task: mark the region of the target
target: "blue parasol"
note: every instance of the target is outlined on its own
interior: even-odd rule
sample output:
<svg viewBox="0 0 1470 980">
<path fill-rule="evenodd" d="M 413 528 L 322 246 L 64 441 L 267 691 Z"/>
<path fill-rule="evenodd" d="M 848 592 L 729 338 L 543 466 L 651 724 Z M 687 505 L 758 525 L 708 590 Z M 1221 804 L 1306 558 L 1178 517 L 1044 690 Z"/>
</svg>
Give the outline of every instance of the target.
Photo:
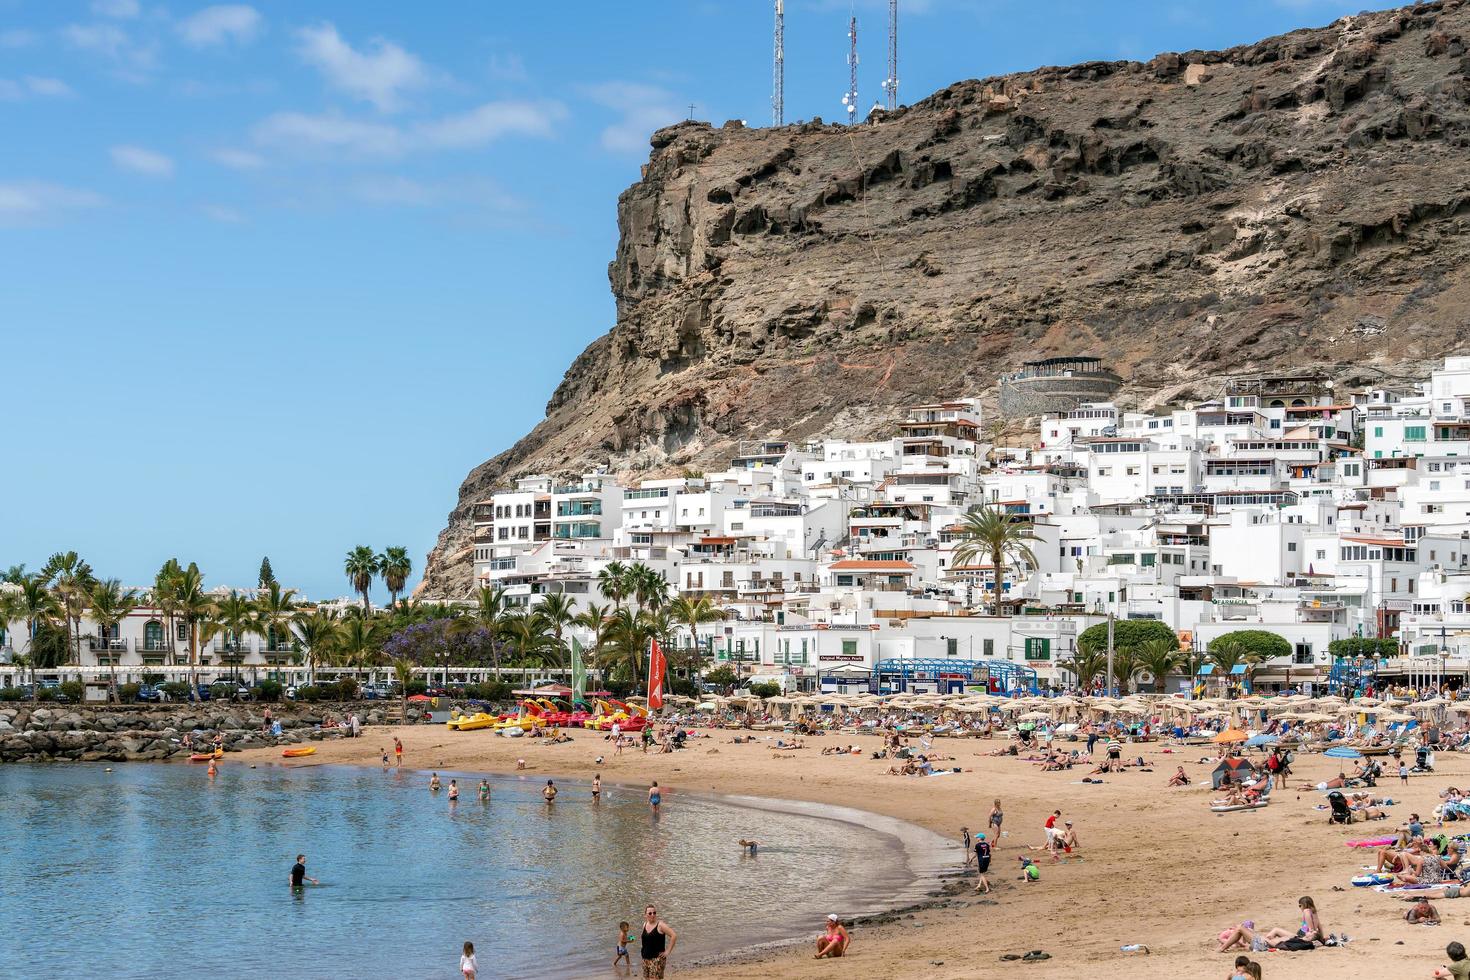
<svg viewBox="0 0 1470 980">
<path fill-rule="evenodd" d="M 1279 740 L 1278 736 L 1270 734 L 1259 734 L 1247 740 L 1244 744 L 1249 747 L 1258 747 L 1277 744 Z"/>
<path fill-rule="evenodd" d="M 1362 753 L 1350 746 L 1335 746 L 1325 751 L 1324 755 L 1331 758 L 1352 760 L 1364 758 Z"/>
</svg>

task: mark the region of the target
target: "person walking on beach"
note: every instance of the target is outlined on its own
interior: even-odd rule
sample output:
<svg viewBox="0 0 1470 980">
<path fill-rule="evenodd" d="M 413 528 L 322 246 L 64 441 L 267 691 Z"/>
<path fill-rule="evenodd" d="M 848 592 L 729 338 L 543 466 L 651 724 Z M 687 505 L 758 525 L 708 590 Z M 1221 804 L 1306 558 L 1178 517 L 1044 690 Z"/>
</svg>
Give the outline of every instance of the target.
<svg viewBox="0 0 1470 980">
<path fill-rule="evenodd" d="M 554 784 L 553 780 L 548 779 L 547 783 L 542 792 L 544 798 L 547 805 L 554 804 L 557 793 L 558 792 Z"/>
<path fill-rule="evenodd" d="M 1003 813 L 1000 799 L 996 799 L 990 812 L 988 819 L 988 825 L 994 835 L 997 843 L 1001 835 L 1001 830 L 1003 819 Z"/>
<path fill-rule="evenodd" d="M 488 802 L 490 798 L 490 788 L 487 780 L 482 778 L 479 784 L 477 792 L 478 798 L 480 802 Z"/>
<path fill-rule="evenodd" d="M 658 814 L 661 801 L 661 792 L 657 781 L 653 781 L 648 792 L 648 799 L 654 814 Z"/>
<path fill-rule="evenodd" d="M 978 877 L 976 892 L 988 893 L 991 889 L 988 879 L 988 872 L 992 855 L 991 845 L 986 838 L 986 834 L 981 833 L 976 836 L 973 849 L 976 862 Z"/>
<path fill-rule="evenodd" d="M 629 922 L 621 921 L 618 925 L 619 933 L 615 948 L 615 957 L 612 964 L 615 968 L 620 960 L 625 961 L 631 969 L 631 960 L 629 950 L 632 936 Z"/>
<path fill-rule="evenodd" d="M 401 768 L 403 753 L 403 746 L 401 740 L 395 736 L 394 741 L 395 762 L 397 767 Z"/>
<path fill-rule="evenodd" d="M 290 886 L 294 889 L 304 888 L 304 881 L 310 881 L 314 886 L 319 884 L 318 879 L 307 877 L 306 872 L 306 856 L 300 853 L 296 857 L 296 862 L 290 870 Z"/>
<path fill-rule="evenodd" d="M 658 918 L 655 906 L 649 904 L 645 909 L 645 918 L 640 930 L 642 969 L 643 980 L 663 980 L 668 957 L 673 951 L 676 941 L 676 932 L 665 922 Z"/>
<path fill-rule="evenodd" d="M 466 941 L 463 945 L 463 950 L 460 963 L 461 974 L 464 980 L 476 980 L 477 972 L 477 963 L 473 943 Z"/>
</svg>

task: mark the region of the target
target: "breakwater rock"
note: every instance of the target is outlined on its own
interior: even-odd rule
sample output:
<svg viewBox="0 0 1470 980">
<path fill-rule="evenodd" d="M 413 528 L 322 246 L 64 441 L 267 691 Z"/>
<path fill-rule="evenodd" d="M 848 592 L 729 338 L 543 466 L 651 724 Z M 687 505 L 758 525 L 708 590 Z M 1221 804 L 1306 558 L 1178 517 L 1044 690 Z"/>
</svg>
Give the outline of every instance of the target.
<svg viewBox="0 0 1470 980">
<path fill-rule="evenodd" d="M 382 708 L 351 705 L 264 705 L 250 704 L 82 707 L 48 704 L 7 704 L 0 707 L 0 763 L 62 761 L 156 761 L 187 758 L 191 751 L 206 750 L 216 734 L 220 735 L 226 752 L 276 745 L 284 746 L 347 736 L 346 727 L 322 727 L 330 719 L 339 723 L 355 710 L 363 725 L 384 723 Z M 265 729 L 264 709 L 272 711 L 272 721 L 281 723 L 279 736 Z M 194 749 L 186 748 L 183 739 L 191 734 Z"/>
</svg>

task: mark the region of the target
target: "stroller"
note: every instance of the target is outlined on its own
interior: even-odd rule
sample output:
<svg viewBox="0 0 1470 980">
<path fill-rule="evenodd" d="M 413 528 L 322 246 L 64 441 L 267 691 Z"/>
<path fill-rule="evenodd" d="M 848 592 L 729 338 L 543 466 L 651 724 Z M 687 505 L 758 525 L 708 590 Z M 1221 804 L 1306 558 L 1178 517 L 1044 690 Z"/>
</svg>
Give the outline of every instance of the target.
<svg viewBox="0 0 1470 980">
<path fill-rule="evenodd" d="M 1428 747 L 1421 745 L 1416 749 L 1415 764 L 1414 769 L 1418 771 L 1427 772 L 1433 771 L 1433 764 L 1432 755 Z"/>
<path fill-rule="evenodd" d="M 1327 800 L 1331 808 L 1330 823 L 1350 824 L 1352 820 L 1352 813 L 1346 798 L 1340 791 L 1335 790 L 1327 794 Z"/>
</svg>

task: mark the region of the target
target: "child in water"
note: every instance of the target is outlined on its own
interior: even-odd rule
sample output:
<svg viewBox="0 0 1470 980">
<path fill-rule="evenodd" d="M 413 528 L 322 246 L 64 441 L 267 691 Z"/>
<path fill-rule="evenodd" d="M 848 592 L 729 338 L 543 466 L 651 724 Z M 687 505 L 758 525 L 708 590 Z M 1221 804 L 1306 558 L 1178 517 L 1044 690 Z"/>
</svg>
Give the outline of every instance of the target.
<svg viewBox="0 0 1470 980">
<path fill-rule="evenodd" d="M 476 980 L 477 972 L 477 963 L 473 943 L 466 940 L 463 946 L 460 968 L 464 980 Z"/>
<path fill-rule="evenodd" d="M 591 794 L 594 802 L 600 801 L 601 785 L 600 778 L 600 774 L 595 774 L 592 784 Z"/>
<path fill-rule="evenodd" d="M 477 792 L 478 798 L 481 802 L 488 802 L 490 798 L 490 788 L 487 780 L 482 778 L 479 784 Z"/>
<path fill-rule="evenodd" d="M 457 801 L 459 794 L 456 779 L 451 779 L 449 783 L 448 794 L 448 799 L 451 801 Z"/>
<path fill-rule="evenodd" d="M 621 921 L 619 925 L 619 935 L 616 945 L 616 953 L 613 964 L 616 968 L 620 960 L 626 961 L 631 968 L 631 961 L 628 947 L 631 940 L 630 925 L 627 921 Z"/>
<path fill-rule="evenodd" d="M 545 787 L 542 792 L 545 800 L 548 805 L 554 803 L 558 791 L 554 785 L 553 781 L 549 779 Z"/>
<path fill-rule="evenodd" d="M 385 746 L 382 750 L 382 767 L 385 772 L 389 767 L 389 755 Z"/>
</svg>

